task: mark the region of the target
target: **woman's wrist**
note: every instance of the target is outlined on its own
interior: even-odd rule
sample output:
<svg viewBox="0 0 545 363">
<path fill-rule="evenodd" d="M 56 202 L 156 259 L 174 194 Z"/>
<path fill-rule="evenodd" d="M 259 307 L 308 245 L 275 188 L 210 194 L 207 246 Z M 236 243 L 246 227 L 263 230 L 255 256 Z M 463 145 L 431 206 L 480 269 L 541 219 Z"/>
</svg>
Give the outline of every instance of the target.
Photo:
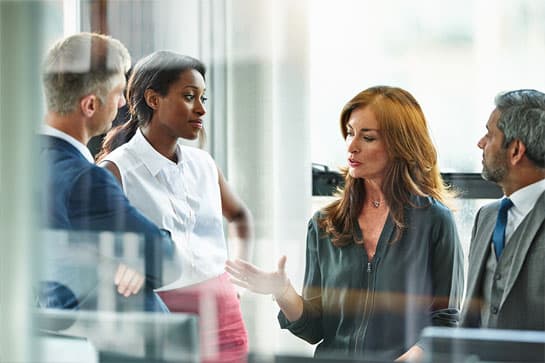
<svg viewBox="0 0 545 363">
<path fill-rule="evenodd" d="M 287 279 L 285 286 L 279 292 L 271 294 L 274 301 L 276 301 L 282 299 L 287 293 L 291 286 L 291 283 L 289 279 Z"/>
</svg>

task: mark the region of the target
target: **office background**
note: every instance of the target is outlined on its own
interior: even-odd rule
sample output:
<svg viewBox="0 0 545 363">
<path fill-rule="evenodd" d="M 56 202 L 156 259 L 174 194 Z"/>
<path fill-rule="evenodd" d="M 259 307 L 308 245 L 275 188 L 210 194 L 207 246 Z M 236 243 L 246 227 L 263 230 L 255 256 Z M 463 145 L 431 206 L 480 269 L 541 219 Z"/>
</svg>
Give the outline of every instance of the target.
<svg viewBox="0 0 545 363">
<path fill-rule="evenodd" d="M 39 165 L 34 165 L 32 135 L 42 120 L 44 109 L 39 76 L 40 58 L 56 38 L 81 30 L 105 32 L 125 42 L 135 60 L 157 49 L 169 49 L 201 58 L 208 65 L 209 112 L 205 120 L 208 137 L 207 148 L 254 214 L 256 233 L 254 264 L 271 269 L 282 254 L 288 255 L 287 269 L 296 287 L 302 284 L 306 223 L 312 212 L 328 201 L 328 197 L 312 197 L 311 163 L 321 163 L 334 170 L 344 165 L 345 153 L 337 118 L 344 103 L 357 92 L 374 84 L 398 85 L 410 91 L 423 106 L 438 150 L 443 173 L 479 173 L 481 154 L 475 143 L 482 134 L 497 91 L 518 88 L 545 89 L 545 3 L 540 0 L 419 0 L 412 1 L 322 0 L 79 0 L 17 1 L 1 0 L 0 5 L 0 189 L 2 242 L 0 248 L 0 309 L 3 329 L 0 335 L 0 356 L 27 362 L 32 353 L 27 344 L 32 322 L 28 315 L 29 283 L 32 275 L 39 272 L 40 243 L 36 240 L 32 212 L 32 183 L 39 183 Z M 252 350 L 259 352 L 279 352 L 309 355 L 314 348 L 278 328 L 276 321 L 276 305 L 267 297 L 245 293 L 241 300 L 248 326 Z M 466 253 L 474 212 L 484 198 L 461 199 L 456 218 Z"/>
</svg>

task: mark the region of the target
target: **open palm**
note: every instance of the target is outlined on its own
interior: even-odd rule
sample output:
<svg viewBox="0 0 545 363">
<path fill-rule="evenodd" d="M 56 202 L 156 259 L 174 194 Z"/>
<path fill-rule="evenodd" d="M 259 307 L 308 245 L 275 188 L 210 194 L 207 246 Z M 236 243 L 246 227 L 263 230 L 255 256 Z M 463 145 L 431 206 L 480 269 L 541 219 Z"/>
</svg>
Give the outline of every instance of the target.
<svg viewBox="0 0 545 363">
<path fill-rule="evenodd" d="M 278 295 L 285 291 L 289 284 L 289 280 L 285 272 L 286 256 L 282 256 L 278 263 L 278 270 L 271 272 L 264 271 L 252 264 L 239 259 L 233 261 L 229 260 L 226 263 L 225 269 L 231 276 L 231 281 L 235 284 L 256 293 Z"/>
</svg>

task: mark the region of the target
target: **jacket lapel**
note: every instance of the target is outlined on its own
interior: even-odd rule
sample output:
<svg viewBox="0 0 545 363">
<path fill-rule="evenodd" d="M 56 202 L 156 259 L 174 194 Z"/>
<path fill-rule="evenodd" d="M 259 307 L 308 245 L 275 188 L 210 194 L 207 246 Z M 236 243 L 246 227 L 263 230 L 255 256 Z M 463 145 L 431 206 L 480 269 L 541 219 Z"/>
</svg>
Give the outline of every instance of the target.
<svg viewBox="0 0 545 363">
<path fill-rule="evenodd" d="M 529 249 L 536 237 L 537 231 L 539 230 L 545 219 L 545 191 L 538 199 L 534 207 L 524 219 L 513 235 L 514 240 L 509 241 L 510 244 L 514 243 L 517 247 L 514 252 L 512 264 L 500 306 L 502 305 L 509 294 L 515 283 L 521 270 Z"/>
<path fill-rule="evenodd" d="M 473 299 L 480 294 L 474 290 L 480 285 L 479 282 L 485 266 L 486 265 L 485 260 L 487 258 L 490 247 L 491 238 L 496 220 L 496 214 L 499 207 L 499 202 L 490 205 L 482 209 L 480 218 L 474 223 L 478 226 L 473 239 L 471 242 L 474 246 L 471 252 L 471 257 L 468 268 L 468 282 L 467 297 Z"/>
</svg>

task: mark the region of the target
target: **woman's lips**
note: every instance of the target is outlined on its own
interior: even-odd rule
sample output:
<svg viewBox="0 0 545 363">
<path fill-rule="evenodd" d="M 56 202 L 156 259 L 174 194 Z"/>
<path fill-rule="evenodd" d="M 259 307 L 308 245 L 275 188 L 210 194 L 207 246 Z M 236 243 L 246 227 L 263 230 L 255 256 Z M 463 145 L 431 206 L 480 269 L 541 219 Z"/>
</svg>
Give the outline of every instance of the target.
<svg viewBox="0 0 545 363">
<path fill-rule="evenodd" d="M 361 165 L 361 163 L 357 161 L 350 159 L 348 159 L 348 165 L 351 167 L 356 167 L 360 165 Z"/>
<path fill-rule="evenodd" d="M 202 120 L 192 120 L 194 121 L 190 121 L 190 123 L 193 127 L 201 129 L 203 126 Z"/>
</svg>

